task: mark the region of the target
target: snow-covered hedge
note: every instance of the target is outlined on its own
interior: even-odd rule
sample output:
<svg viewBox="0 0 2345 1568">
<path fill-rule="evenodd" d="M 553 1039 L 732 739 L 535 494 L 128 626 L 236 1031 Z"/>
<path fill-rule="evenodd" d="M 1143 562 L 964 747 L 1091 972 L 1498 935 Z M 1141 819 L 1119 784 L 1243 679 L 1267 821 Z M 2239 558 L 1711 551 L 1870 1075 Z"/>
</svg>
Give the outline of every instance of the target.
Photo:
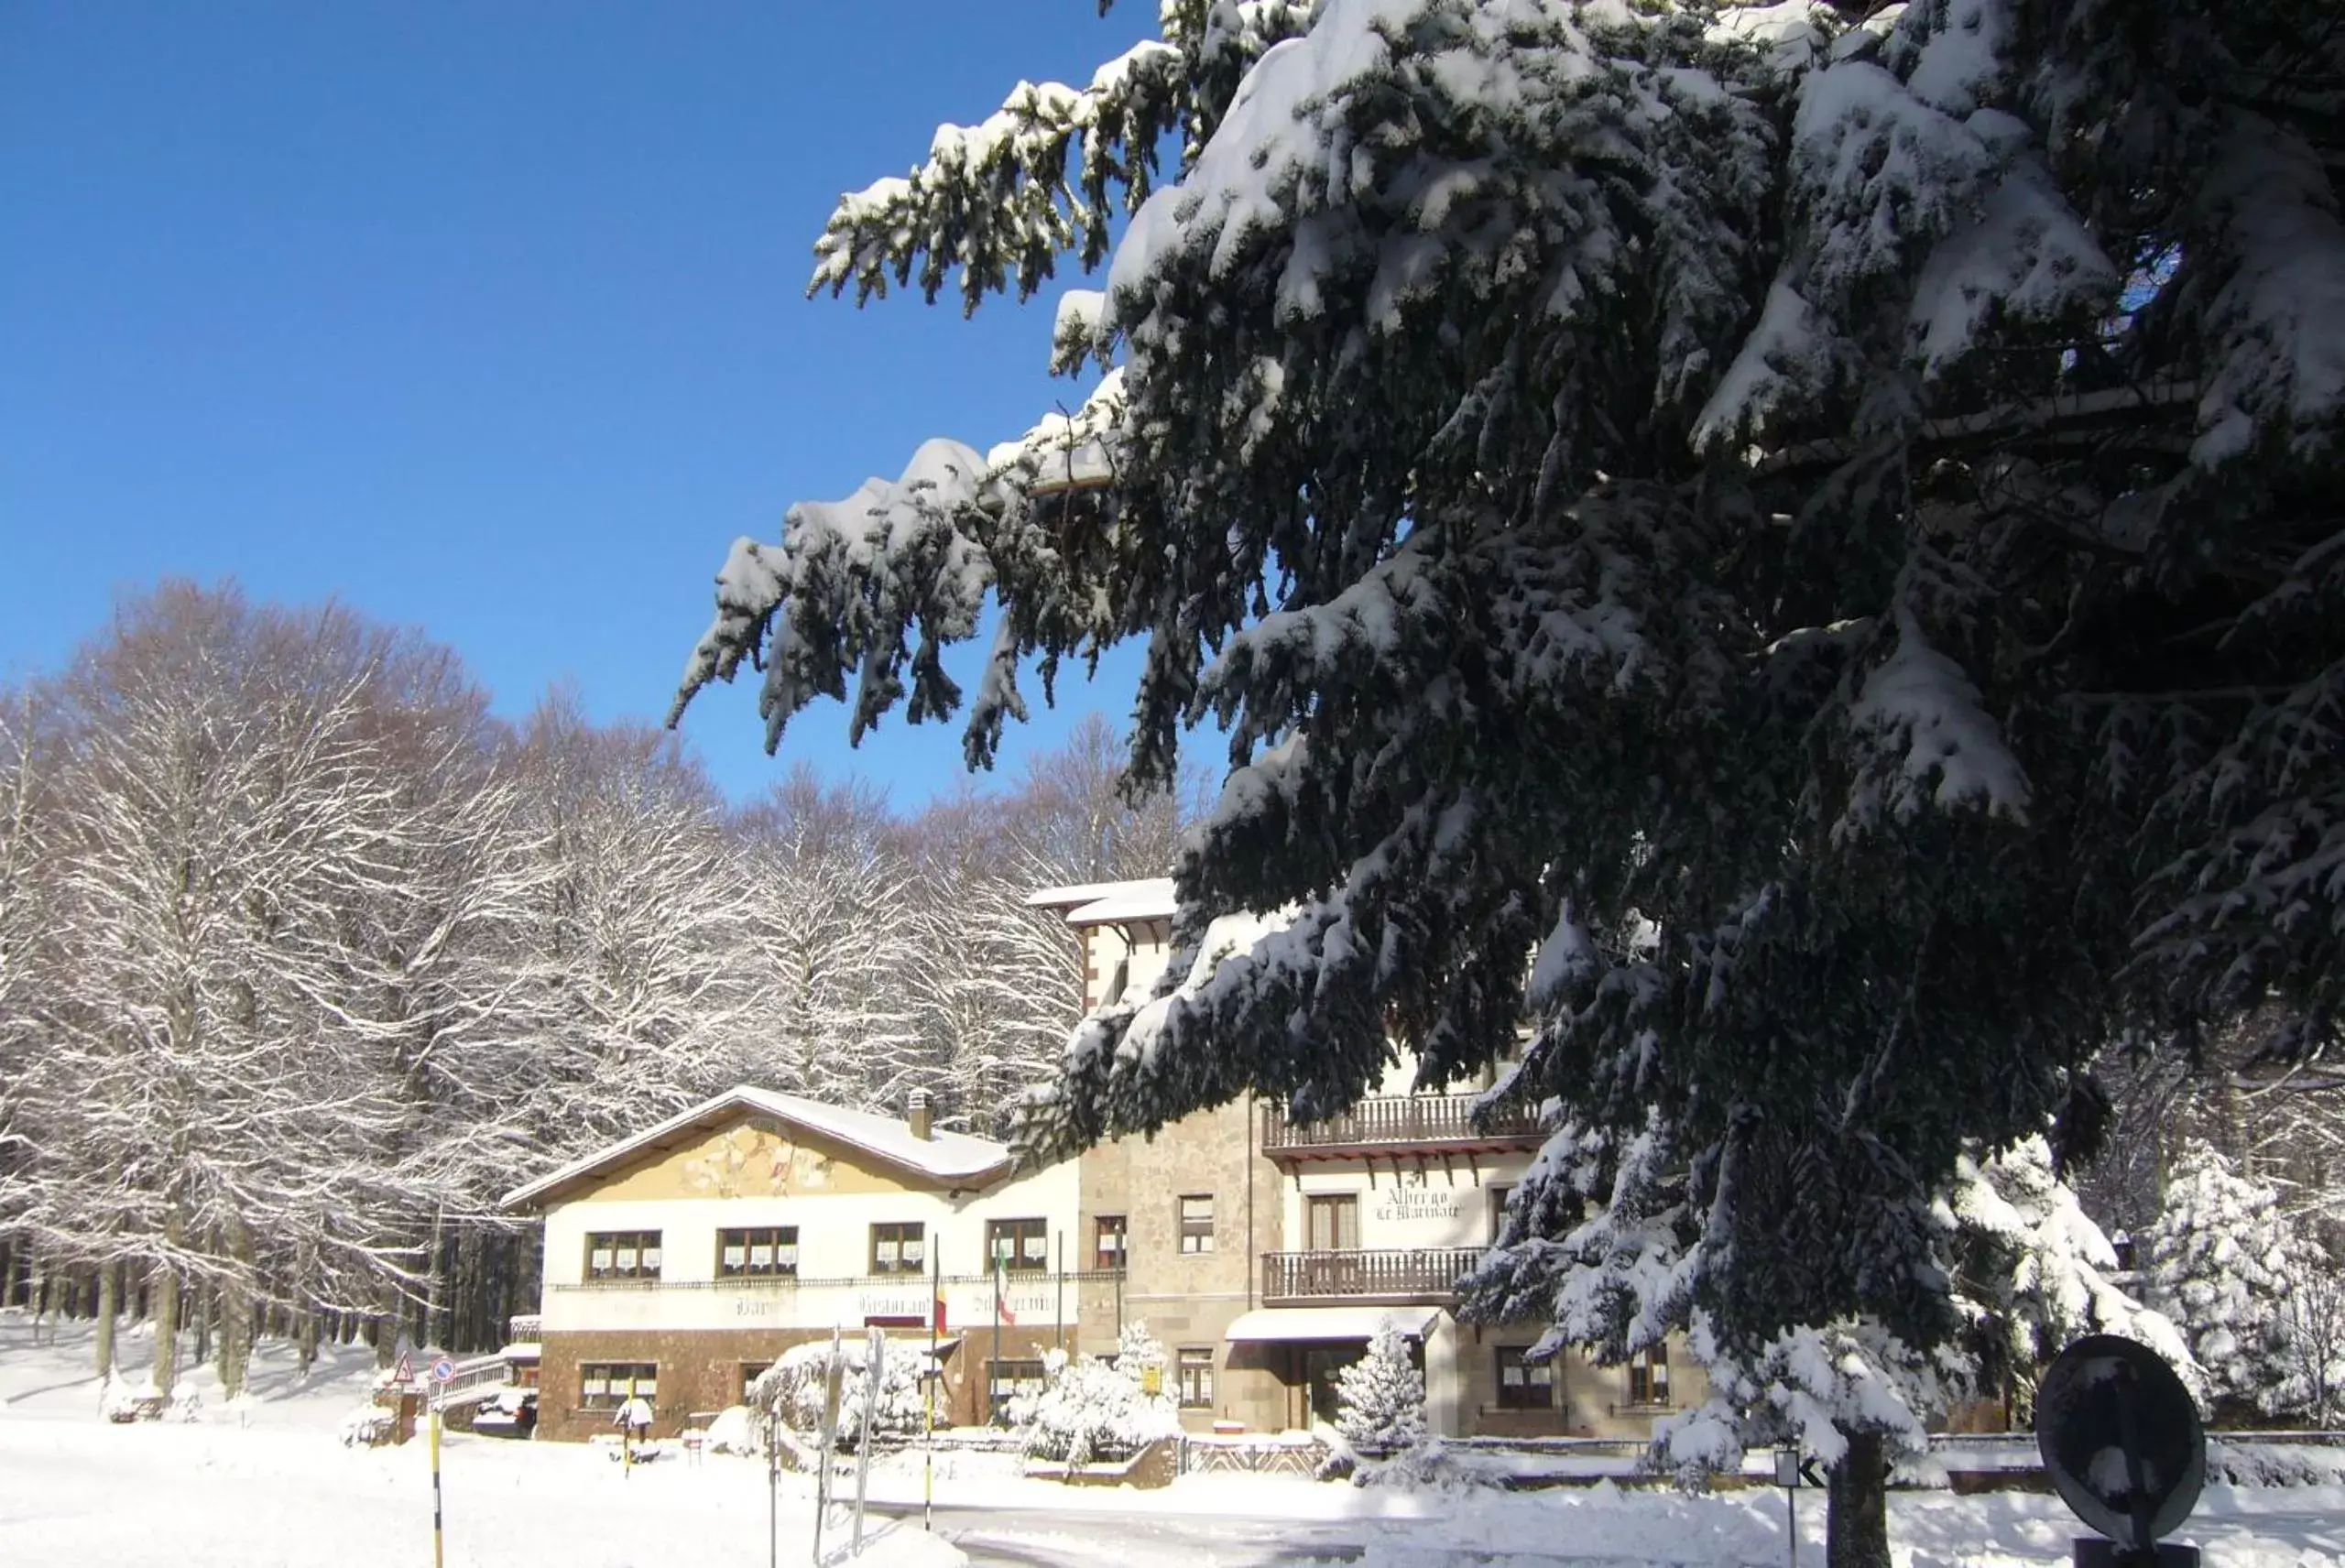
<svg viewBox="0 0 2345 1568">
<path fill-rule="evenodd" d="M 1113 1363 L 1086 1356 L 1070 1362 L 1062 1351 L 1046 1356 L 1046 1385 L 1040 1393 L 1018 1398 L 1011 1402 L 1010 1416 L 1024 1452 L 1031 1457 L 1072 1465 L 1128 1458 L 1151 1443 L 1180 1432 L 1177 1404 L 1165 1391 L 1165 1349 L 1137 1323 L 1125 1327 Z M 1146 1392 L 1151 1382 L 1160 1392 Z"/>
<path fill-rule="evenodd" d="M 2212 1438 L 2208 1444 L 2207 1471 L 2209 1480 L 2243 1486 L 2345 1486 L 2345 1449 L 2305 1443 L 2233 1443 Z"/>
</svg>

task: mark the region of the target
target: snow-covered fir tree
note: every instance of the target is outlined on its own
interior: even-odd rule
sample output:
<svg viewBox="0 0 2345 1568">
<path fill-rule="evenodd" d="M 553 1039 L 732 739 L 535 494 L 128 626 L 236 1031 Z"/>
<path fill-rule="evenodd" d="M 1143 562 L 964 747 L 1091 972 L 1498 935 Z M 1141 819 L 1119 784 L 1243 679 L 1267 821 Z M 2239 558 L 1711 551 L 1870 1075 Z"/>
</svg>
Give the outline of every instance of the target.
<svg viewBox="0 0 2345 1568">
<path fill-rule="evenodd" d="M 2278 1211 L 2278 1195 L 2269 1185 L 2240 1173 L 2227 1158 L 2204 1143 L 2191 1142 L 2166 1175 L 2163 1214 L 2141 1238 L 2149 1289 L 2184 1329 L 2215 1397 L 2263 1414 L 2276 1414 L 2285 1404 L 2291 1354 L 2282 1312 L 2297 1243 Z"/>
<path fill-rule="evenodd" d="M 1414 1448 L 1426 1435 L 1424 1380 L 1408 1341 L 1393 1320 L 1386 1318 L 1368 1343 L 1364 1356 L 1337 1373 L 1336 1430 L 1356 1453 L 1368 1457 L 1383 1457 Z"/>
<path fill-rule="evenodd" d="M 1612 1346 L 1697 1319 L 1721 1356 L 1753 1364 L 1796 1334 L 1871 1334 L 1922 1368 L 1964 1334 L 1933 1209 L 1965 1155 L 2032 1137 L 2055 1112 L 2063 1159 L 2089 1145 L 2099 1105 L 2084 1065 L 2128 1026 L 2195 1028 L 2274 999 L 2303 1023 L 2279 1050 L 2323 1045 L 2345 1010 L 2340 890 L 2323 849 L 2344 819 L 2345 559 L 2332 506 L 2345 411 L 2345 236 L 2335 184 L 2345 46 L 2317 5 L 1951 0 L 1865 9 L 1692 0 L 1242 0 L 1164 6 L 1162 31 L 1074 87 L 1024 84 L 983 124 L 942 129 L 920 169 L 843 199 L 818 249 L 816 288 L 1035 292 L 1071 251 L 1105 283 L 1061 299 L 1052 341 L 1061 367 L 1111 366 L 1082 406 L 989 452 L 941 438 L 845 501 L 793 506 L 780 543 L 736 542 L 685 691 L 760 662 L 769 738 L 816 697 L 849 698 L 855 734 L 897 705 L 929 719 L 962 704 L 943 651 L 999 615 L 968 705 L 967 756 L 983 764 L 1025 704 L 1020 673 L 1143 640 L 1132 764 L 1140 786 L 1172 777 L 1183 725 L 1210 717 L 1227 735 L 1229 777 L 1177 866 L 1184 946 L 1233 910 L 1289 911 L 1204 985 L 1088 1023 L 1028 1136 L 1041 1149 L 1140 1130 L 1256 1088 L 1310 1116 L 1348 1104 L 1380 1074 L 1396 1030 L 1435 1083 L 1461 1079 L 1537 1031 L 1499 1097 L 1554 1105 L 1565 1149 L 1539 1180 L 1592 1162 L 1567 1205 L 1526 1191 L 1520 1211 L 1560 1226 L 1583 1192 L 1610 1208 L 1620 1248 L 1668 1239 L 1673 1266 L 1629 1274 L 1571 1332 Z M 1885 1416 L 1836 1402 L 1830 1568 L 1885 1564 Z"/>
</svg>

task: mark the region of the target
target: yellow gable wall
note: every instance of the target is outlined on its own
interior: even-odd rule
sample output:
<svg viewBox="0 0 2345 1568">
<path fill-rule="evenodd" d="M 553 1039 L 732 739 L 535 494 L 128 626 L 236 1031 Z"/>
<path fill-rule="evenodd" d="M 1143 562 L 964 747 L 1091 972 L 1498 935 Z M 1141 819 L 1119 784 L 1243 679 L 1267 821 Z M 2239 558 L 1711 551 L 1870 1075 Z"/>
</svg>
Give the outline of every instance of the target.
<svg viewBox="0 0 2345 1568">
<path fill-rule="evenodd" d="M 931 1190 L 880 1162 L 834 1143 L 761 1117 L 745 1115 L 741 1120 L 683 1146 L 621 1168 L 598 1180 L 588 1180 L 568 1194 L 568 1199 L 710 1199 L 826 1194 L 886 1194 Z"/>
</svg>

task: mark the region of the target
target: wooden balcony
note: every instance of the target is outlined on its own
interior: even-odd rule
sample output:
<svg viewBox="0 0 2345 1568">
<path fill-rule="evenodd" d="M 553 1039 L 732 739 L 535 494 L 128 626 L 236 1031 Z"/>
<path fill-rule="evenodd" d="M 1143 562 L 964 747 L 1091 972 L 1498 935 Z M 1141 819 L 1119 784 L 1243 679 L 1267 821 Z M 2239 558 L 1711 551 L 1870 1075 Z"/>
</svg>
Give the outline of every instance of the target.
<svg viewBox="0 0 2345 1568">
<path fill-rule="evenodd" d="M 1467 1094 L 1369 1097 L 1339 1116 L 1311 1122 L 1292 1121 L 1280 1104 L 1263 1105 L 1262 1148 L 1273 1157 L 1320 1158 L 1415 1150 L 1461 1152 L 1475 1150 L 1500 1151 L 1535 1147 L 1541 1135 L 1533 1116 L 1513 1108 L 1497 1113 L 1478 1127 L 1471 1114 L 1475 1097 Z"/>
<path fill-rule="evenodd" d="M 1266 1305 L 1346 1301 L 1442 1302 L 1455 1296 L 1458 1280 L 1481 1259 L 1483 1248 L 1451 1248 L 1282 1252 L 1262 1254 L 1261 1296 Z"/>
</svg>

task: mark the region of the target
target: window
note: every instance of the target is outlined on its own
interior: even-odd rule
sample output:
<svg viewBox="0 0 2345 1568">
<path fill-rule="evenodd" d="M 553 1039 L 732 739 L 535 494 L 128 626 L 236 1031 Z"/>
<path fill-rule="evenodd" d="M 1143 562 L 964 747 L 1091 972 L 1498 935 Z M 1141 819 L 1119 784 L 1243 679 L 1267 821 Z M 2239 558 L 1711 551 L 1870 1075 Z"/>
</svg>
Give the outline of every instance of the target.
<svg viewBox="0 0 2345 1568">
<path fill-rule="evenodd" d="M 1637 1407 L 1663 1407 L 1670 1404 L 1668 1356 L 1665 1345 L 1657 1345 L 1633 1354 L 1629 1362 L 1629 1403 Z"/>
<path fill-rule="evenodd" d="M 1358 1206 L 1357 1194 L 1315 1194 L 1306 1197 L 1306 1248 L 1313 1252 L 1354 1251 L 1359 1249 Z"/>
<path fill-rule="evenodd" d="M 1206 1347 L 1181 1347 L 1177 1354 L 1177 1383 L 1179 1404 L 1182 1409 L 1211 1409 L 1214 1403 L 1214 1349 Z"/>
<path fill-rule="evenodd" d="M 616 1410 L 630 1398 L 638 1398 L 657 1406 L 658 1367 L 654 1363 L 588 1363 L 581 1366 L 581 1410 Z"/>
<path fill-rule="evenodd" d="M 1501 1346 L 1497 1349 L 1497 1404 L 1502 1410 L 1541 1410 L 1553 1408 L 1554 1401 L 1554 1368 L 1552 1361 L 1533 1362 L 1528 1360 L 1531 1346 Z"/>
<path fill-rule="evenodd" d="M 874 1274 L 919 1273 L 925 1269 L 924 1224 L 918 1222 L 873 1224 L 870 1228 L 871 1250 L 870 1272 Z"/>
<path fill-rule="evenodd" d="M 1099 1269 L 1120 1270 L 1126 1266 L 1127 1244 L 1127 1220 L 1125 1215 L 1098 1215 L 1096 1220 L 1096 1266 Z"/>
<path fill-rule="evenodd" d="M 1187 1194 L 1179 1198 L 1178 1208 L 1180 1250 L 1183 1255 L 1208 1254 L 1214 1252 L 1214 1197 L 1210 1194 Z"/>
<path fill-rule="evenodd" d="M 986 1231 L 988 1265 L 1007 1270 L 1037 1271 L 1047 1269 L 1049 1263 L 1046 1222 L 1039 1218 L 988 1221 Z"/>
<path fill-rule="evenodd" d="M 629 1279 L 659 1279 L 662 1255 L 660 1231 L 591 1232 L 586 1238 L 586 1278 L 587 1281 Z"/>
<path fill-rule="evenodd" d="M 1514 1186 L 1495 1184 L 1489 1188 L 1489 1244 L 1496 1246 L 1506 1221 L 1508 1206 L 1515 1191 Z"/>
<path fill-rule="evenodd" d="M 1045 1382 L 1044 1363 L 1038 1359 L 1005 1359 L 989 1362 L 989 1420 L 996 1424 L 1005 1424 L 1009 1420 L 1009 1406 L 1011 1399 L 1041 1393 Z"/>
<path fill-rule="evenodd" d="M 719 1230 L 718 1278 L 789 1277 L 797 1274 L 798 1232 L 795 1225 Z"/>
</svg>

